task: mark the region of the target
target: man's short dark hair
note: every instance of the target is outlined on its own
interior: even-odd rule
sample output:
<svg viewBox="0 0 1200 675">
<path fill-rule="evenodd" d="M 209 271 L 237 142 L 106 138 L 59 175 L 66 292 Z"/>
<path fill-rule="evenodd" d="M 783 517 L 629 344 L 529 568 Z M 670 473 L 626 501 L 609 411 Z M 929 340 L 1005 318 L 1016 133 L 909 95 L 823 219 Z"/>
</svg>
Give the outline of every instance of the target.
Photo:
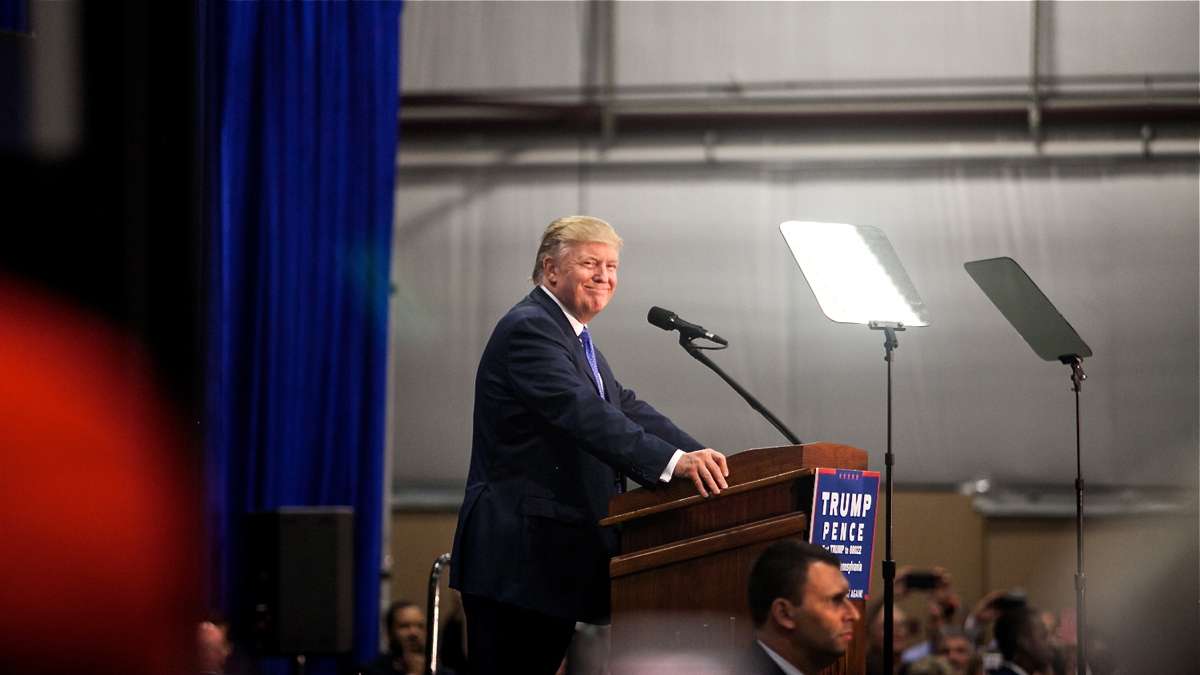
<svg viewBox="0 0 1200 675">
<path fill-rule="evenodd" d="M 405 599 L 399 599 L 390 604 L 384 616 L 384 621 L 385 627 L 389 635 L 393 629 L 396 615 L 400 610 L 410 607 L 421 609 L 416 603 Z"/>
<path fill-rule="evenodd" d="M 1017 654 L 1022 636 L 1033 630 L 1033 622 L 1040 620 L 1035 609 L 1028 607 L 1018 607 L 1004 610 L 997 619 L 993 628 L 994 636 L 999 650 L 1006 661 L 1012 661 Z"/>
<path fill-rule="evenodd" d="M 806 584 L 808 567 L 815 562 L 825 563 L 840 568 L 840 562 L 837 556 L 820 546 L 792 539 L 786 539 L 771 544 L 755 561 L 750 574 L 748 586 L 748 598 L 753 620 L 756 627 L 762 626 L 768 616 L 772 602 L 779 597 L 794 599 L 797 593 Z"/>
</svg>

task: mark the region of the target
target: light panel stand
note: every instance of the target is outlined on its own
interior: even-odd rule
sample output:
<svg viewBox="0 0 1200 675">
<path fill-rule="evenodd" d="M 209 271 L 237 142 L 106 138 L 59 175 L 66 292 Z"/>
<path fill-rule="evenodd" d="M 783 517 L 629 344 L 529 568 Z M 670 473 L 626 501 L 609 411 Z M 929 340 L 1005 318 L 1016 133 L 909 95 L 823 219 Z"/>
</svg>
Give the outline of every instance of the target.
<svg viewBox="0 0 1200 675">
<path fill-rule="evenodd" d="M 894 615 L 894 587 L 896 568 L 892 550 L 893 470 L 894 464 L 893 441 L 892 364 L 898 344 L 896 333 L 911 327 L 927 326 L 929 321 L 925 306 L 885 234 L 876 227 L 807 221 L 789 221 L 780 225 L 781 232 L 825 315 L 834 322 L 862 324 L 884 333 L 887 390 L 886 413 L 885 488 L 887 505 L 885 510 L 884 557 L 881 568 L 884 585 L 884 673 L 893 673 Z"/>
<path fill-rule="evenodd" d="M 1083 535 L 1084 482 L 1082 478 L 1080 396 L 1082 382 L 1087 378 L 1082 368 L 1083 358 L 1092 356 L 1091 349 L 1016 261 L 1007 257 L 966 262 L 964 268 L 1038 356 L 1047 361 L 1059 361 L 1071 369 L 1070 377 L 1075 400 L 1076 472 L 1075 482 L 1076 502 L 1076 544 L 1077 566 L 1075 577 L 1076 603 L 1076 675 L 1086 675 L 1086 628 Z"/>
</svg>

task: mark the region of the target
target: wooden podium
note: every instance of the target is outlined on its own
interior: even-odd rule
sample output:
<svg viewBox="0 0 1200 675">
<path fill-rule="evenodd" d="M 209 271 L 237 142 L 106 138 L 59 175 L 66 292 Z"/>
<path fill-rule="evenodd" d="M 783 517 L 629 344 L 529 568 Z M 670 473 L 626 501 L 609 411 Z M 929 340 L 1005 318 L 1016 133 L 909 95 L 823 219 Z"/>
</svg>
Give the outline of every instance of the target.
<svg viewBox="0 0 1200 675">
<path fill-rule="evenodd" d="M 752 449 L 728 457 L 729 487 L 718 496 L 699 497 L 692 482 L 674 481 L 662 490 L 637 489 L 614 497 L 602 525 L 621 526 L 621 553 L 609 562 L 612 593 L 612 654 L 617 674 L 623 655 L 655 651 L 697 651 L 726 657 L 744 652 L 753 641 L 753 626 L 746 597 L 746 586 L 752 561 L 772 542 L 791 537 L 806 539 L 815 468 L 867 469 L 867 452 L 850 446 L 827 443 L 813 443 L 802 445 Z M 822 673 L 861 675 L 865 670 L 866 642 L 865 623 L 860 619 L 847 655 Z M 861 613 L 864 602 L 855 601 Z"/>
</svg>

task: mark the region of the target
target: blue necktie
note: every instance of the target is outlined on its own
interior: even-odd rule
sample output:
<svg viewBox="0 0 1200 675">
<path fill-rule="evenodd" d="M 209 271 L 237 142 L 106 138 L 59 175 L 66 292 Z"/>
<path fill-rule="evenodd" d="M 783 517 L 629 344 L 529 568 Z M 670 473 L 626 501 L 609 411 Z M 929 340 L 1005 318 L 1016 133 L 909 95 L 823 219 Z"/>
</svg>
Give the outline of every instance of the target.
<svg viewBox="0 0 1200 675">
<path fill-rule="evenodd" d="M 604 389 L 603 382 L 598 369 L 595 352 L 588 329 L 584 327 L 580 335 L 585 354 L 595 380 L 600 397 L 604 399 Z"/>
<path fill-rule="evenodd" d="M 589 332 L 585 325 L 579 337 L 583 345 L 585 354 L 597 386 L 597 390 L 603 400 L 604 397 L 604 388 L 603 381 L 599 372 L 594 347 L 591 340 Z M 625 479 L 619 471 L 614 470 L 614 489 L 616 494 L 621 494 L 625 492 Z"/>
</svg>

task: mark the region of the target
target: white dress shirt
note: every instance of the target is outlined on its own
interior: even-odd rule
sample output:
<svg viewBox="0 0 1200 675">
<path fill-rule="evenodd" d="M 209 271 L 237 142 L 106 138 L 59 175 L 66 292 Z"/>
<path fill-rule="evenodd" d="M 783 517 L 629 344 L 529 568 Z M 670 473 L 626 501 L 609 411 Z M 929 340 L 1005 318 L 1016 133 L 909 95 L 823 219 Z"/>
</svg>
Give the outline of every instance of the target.
<svg viewBox="0 0 1200 675">
<path fill-rule="evenodd" d="M 797 667 L 784 659 L 760 640 L 756 642 L 764 651 L 781 669 L 787 675 L 805 675 Z"/>
</svg>

